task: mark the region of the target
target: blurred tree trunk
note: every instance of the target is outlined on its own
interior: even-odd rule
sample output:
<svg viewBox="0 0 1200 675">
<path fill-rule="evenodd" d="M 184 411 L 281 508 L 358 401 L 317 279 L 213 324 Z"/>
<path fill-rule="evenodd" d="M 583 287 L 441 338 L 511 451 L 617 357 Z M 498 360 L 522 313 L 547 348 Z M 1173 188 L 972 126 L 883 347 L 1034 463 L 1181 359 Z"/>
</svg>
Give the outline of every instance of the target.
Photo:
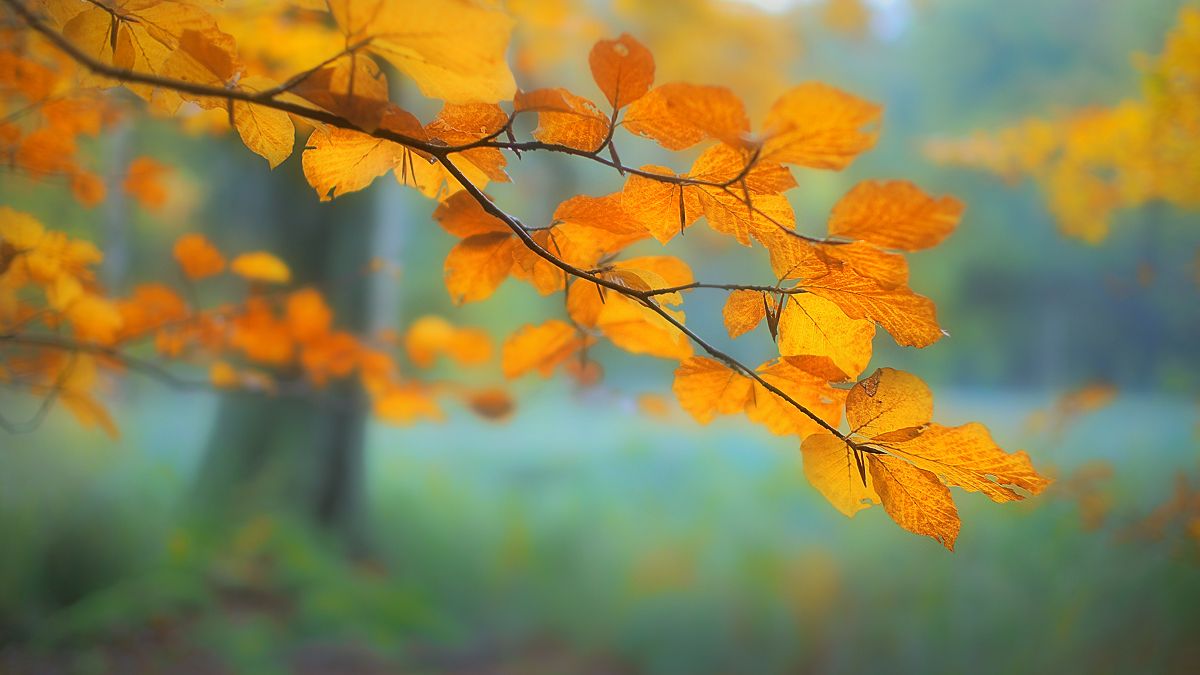
<svg viewBox="0 0 1200 675">
<path fill-rule="evenodd" d="M 331 383 L 312 398 L 276 398 L 250 393 L 229 393 L 224 396 L 209 437 L 206 456 L 199 471 L 195 495 L 204 511 L 214 510 L 224 515 L 280 510 L 311 519 L 353 545 L 362 542 L 362 467 L 366 408 L 357 381 Z M 259 166 L 244 166 L 258 157 L 224 157 L 226 181 L 211 196 L 214 207 L 208 215 L 223 242 L 236 242 L 236 250 L 266 249 L 280 256 L 292 268 L 294 288 L 312 285 L 321 291 L 334 311 L 336 328 L 362 334 L 369 324 L 369 264 L 376 218 L 371 193 L 356 193 L 321 204 L 303 179 L 298 156 L 268 174 Z"/>
</svg>

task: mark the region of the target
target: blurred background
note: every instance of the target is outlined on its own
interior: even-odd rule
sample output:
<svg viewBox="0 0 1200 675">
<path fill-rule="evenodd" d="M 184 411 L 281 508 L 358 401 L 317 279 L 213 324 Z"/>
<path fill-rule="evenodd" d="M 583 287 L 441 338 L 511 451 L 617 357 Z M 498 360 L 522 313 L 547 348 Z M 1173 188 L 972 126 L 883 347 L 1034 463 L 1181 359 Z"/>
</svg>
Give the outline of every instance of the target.
<svg viewBox="0 0 1200 675">
<path fill-rule="evenodd" d="M 735 419 L 699 427 L 673 403 L 669 390 L 674 363 L 598 348 L 604 378 L 587 388 L 568 378 L 520 380 L 513 414 L 496 422 L 451 405 L 444 422 L 387 427 L 354 408 L 247 394 L 179 391 L 134 376 L 113 384 L 108 400 L 123 435 L 112 440 L 55 410 L 35 433 L 0 440 L 0 673 L 423 673 L 1194 672 L 1200 660 L 1200 405 L 1198 212 L 1160 202 L 1119 210 L 1104 241 L 1093 245 L 1061 234 L 1041 185 L 930 160 L 927 143 L 1142 97 L 1144 80 L 1133 53 L 1158 54 L 1184 3 L 1176 0 L 892 0 L 808 2 L 509 0 L 518 24 L 511 57 L 522 88 L 559 85 L 593 96 L 585 59 L 593 40 L 629 31 L 655 52 L 659 82 L 680 80 L 729 85 L 744 96 L 754 119 L 791 83 L 819 79 L 886 106 L 881 143 L 844 173 L 798 171 L 793 203 L 802 229 L 820 235 L 830 206 L 859 179 L 904 178 L 967 202 L 966 220 L 944 246 L 911 256 L 914 289 L 933 298 L 950 337 L 925 350 L 899 349 L 881 331 L 873 363 L 916 372 L 933 386 L 942 423 L 985 422 L 1006 449 L 1024 448 L 1056 484 L 1040 498 L 1002 506 L 956 491 L 964 525 L 955 554 L 895 527 L 878 508 L 846 520 L 801 475 L 796 442 Z M 233 139 L 183 133 L 175 122 L 138 122 L 93 143 L 98 163 L 122 172 L 132 156 L 150 155 L 172 166 L 170 200 L 153 214 L 117 197 L 90 211 L 18 177 L 3 176 L 1 199 L 103 246 L 105 286 L 119 292 L 141 281 L 173 278 L 165 252 L 182 232 L 201 231 L 231 250 L 271 249 L 290 264 L 298 282 L 321 287 L 345 326 L 364 332 L 403 327 L 430 313 L 502 338 L 520 326 L 561 315 L 561 301 L 508 281 L 490 302 L 454 307 L 442 284 L 442 258 L 454 241 L 430 220 L 431 202 L 391 181 L 318 205 L 295 157 L 270 173 Z M 615 192 L 620 177 L 566 157 L 526 157 L 509 165 L 515 182 L 495 192 L 528 223 L 548 223 L 553 206 L 569 195 Z M 696 229 L 671 245 L 705 279 L 771 283 L 762 255 Z M 723 337 L 719 296 L 689 300 L 689 323 L 703 335 Z M 439 362 L 428 376 L 503 385 L 495 365 L 467 371 Z M 754 363 L 771 350 L 762 328 L 729 348 Z M 649 148 L 621 148 L 626 164 L 662 160 Z M 380 274 L 354 275 L 374 258 L 389 263 Z"/>
</svg>

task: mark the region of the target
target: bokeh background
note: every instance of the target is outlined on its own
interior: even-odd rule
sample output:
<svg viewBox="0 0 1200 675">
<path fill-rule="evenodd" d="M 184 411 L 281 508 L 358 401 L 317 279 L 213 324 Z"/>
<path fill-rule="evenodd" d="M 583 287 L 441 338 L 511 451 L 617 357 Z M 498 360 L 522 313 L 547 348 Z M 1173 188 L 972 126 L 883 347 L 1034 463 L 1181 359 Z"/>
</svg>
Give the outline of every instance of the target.
<svg viewBox="0 0 1200 675">
<path fill-rule="evenodd" d="M 520 22 L 512 55 L 522 87 L 561 85 L 592 95 L 585 57 L 592 40 L 628 31 L 652 47 L 662 82 L 678 79 L 731 85 L 760 113 L 787 84 L 816 78 L 886 105 L 881 144 L 843 173 L 797 172 L 797 220 L 817 234 L 837 197 L 863 178 L 905 178 L 968 203 L 962 228 L 942 247 L 912 256 L 913 288 L 935 299 L 950 337 L 925 350 L 898 349 L 881 331 L 873 363 L 911 370 L 932 384 L 943 423 L 983 421 L 1007 449 L 1024 448 L 1057 483 L 1040 498 L 1005 506 L 961 494 L 963 529 L 956 554 L 897 528 L 876 508 L 847 521 L 806 484 L 794 439 L 775 437 L 739 419 L 698 426 L 670 402 L 671 363 L 598 349 L 604 380 L 588 388 L 564 378 L 520 380 L 515 414 L 497 423 L 452 406 L 444 423 L 398 428 L 308 402 L 170 388 L 133 377 L 114 384 L 109 400 L 123 435 L 111 440 L 55 411 L 35 433 L 0 439 L 0 673 L 463 673 L 1194 672 L 1200 662 L 1199 351 L 1198 214 L 1157 204 L 1120 213 L 1107 240 L 1094 246 L 1061 236 L 1037 186 L 931 162 L 921 153 L 925 141 L 1136 97 L 1142 85 L 1133 52 L 1157 53 L 1183 2 L 1168 0 L 875 0 L 871 2 L 511 2 Z M 271 173 L 233 140 L 185 134 L 176 123 L 140 122 L 94 143 L 94 155 L 111 168 L 148 153 L 176 167 L 170 208 L 152 216 L 118 200 L 88 212 L 14 176 L 0 183 L 2 199 L 103 244 L 105 284 L 115 290 L 172 274 L 164 252 L 183 231 L 200 230 L 234 250 L 274 250 L 362 330 L 404 326 L 427 313 L 485 329 L 499 340 L 519 326 L 559 315 L 561 303 L 510 281 L 485 304 L 453 307 L 441 282 L 442 257 L 453 241 L 430 220 L 431 203 L 391 182 L 319 205 L 293 159 Z M 567 157 L 526 157 L 511 167 L 516 183 L 497 194 L 529 223 L 545 222 L 561 198 L 616 191 L 620 178 Z M 766 282 L 761 251 L 743 251 L 697 229 L 673 245 L 706 279 Z M 721 337 L 720 297 L 689 299 L 689 323 L 702 334 Z M 502 385 L 497 367 L 465 371 L 442 363 L 431 375 Z M 751 362 L 771 351 L 763 329 L 730 347 Z M 621 150 L 628 164 L 661 159 L 648 150 Z M 353 275 L 374 257 L 390 262 L 378 275 Z"/>
</svg>

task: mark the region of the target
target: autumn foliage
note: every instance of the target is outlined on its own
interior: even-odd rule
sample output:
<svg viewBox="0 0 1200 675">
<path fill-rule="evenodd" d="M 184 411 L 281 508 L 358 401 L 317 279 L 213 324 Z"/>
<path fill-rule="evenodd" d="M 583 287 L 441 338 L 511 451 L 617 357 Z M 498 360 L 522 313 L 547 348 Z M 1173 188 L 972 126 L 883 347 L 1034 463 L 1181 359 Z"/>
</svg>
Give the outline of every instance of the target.
<svg viewBox="0 0 1200 675">
<path fill-rule="evenodd" d="M 179 238 L 172 252 L 184 283 L 147 282 L 127 297 L 111 297 L 95 280 L 103 252 L 12 209 L 0 210 L 0 376 L 49 405 L 57 398 L 82 421 L 117 433 L 102 404 L 104 378 L 139 371 L 181 381 L 171 363 L 207 370 L 210 386 L 261 391 L 263 395 L 302 395 L 337 379 L 357 379 L 381 418 L 396 423 L 441 416 L 439 399 L 456 395 L 485 417 L 503 417 L 513 408 L 506 392 L 427 381 L 414 373 L 445 356 L 467 367 L 498 358 L 508 378 L 566 370 L 586 382 L 591 345 L 604 340 L 627 352 L 678 361 L 673 388 L 681 406 L 700 423 L 735 413 L 797 442 L 809 481 L 847 516 L 878 502 L 900 526 L 953 548 L 960 524 L 949 486 L 980 493 L 999 503 L 1038 493 L 1047 485 L 1023 453 L 1005 453 L 979 423 L 947 428 L 933 422 L 933 394 L 916 376 L 883 367 L 864 378 L 878 326 L 901 345 L 924 348 L 944 337 L 933 301 L 911 290 L 905 253 L 935 247 L 955 230 L 964 205 L 903 180 L 861 182 L 832 206 L 825 233 L 800 232 L 789 198 L 794 168 L 840 171 L 873 146 L 879 133 L 881 107 L 820 82 L 801 83 L 781 95 L 760 120 L 751 120 L 736 92 L 682 81 L 656 84 L 652 53 L 630 34 L 595 43 L 587 59 L 599 95 L 593 99 L 561 88 L 519 90 L 504 58 L 514 21 L 490 3 L 442 0 L 342 0 L 285 11 L 275 4 L 250 12 L 168 0 L 2 0 L 15 26 L 0 42 L 1 142 L 10 163 L 33 176 L 65 182 L 84 205 L 104 200 L 103 188 L 81 160 L 74 143 L 121 116 L 152 115 L 231 130 L 272 169 L 297 152 L 315 199 L 328 200 L 363 189 L 388 174 L 434 201 L 433 219 L 458 240 L 445 256 L 445 285 L 454 303 L 483 302 L 510 277 L 543 295 L 564 294 L 563 316 L 519 329 L 495 351 L 485 333 L 427 316 L 401 332 L 357 336 L 339 329 L 336 309 L 314 288 L 291 288 L 288 263 L 265 251 L 232 251 L 195 233 Z M 499 206 L 485 190 L 507 182 L 510 158 L 532 152 L 557 153 L 610 167 L 624 183 L 608 194 L 571 196 L 557 206 L 549 223 L 527 223 Z M 762 265 L 777 281 L 766 285 L 700 280 L 685 261 L 669 254 L 626 255 L 631 244 L 653 240 L 664 246 L 700 223 L 744 246 L 762 249 Z M 763 363 L 746 366 L 688 327 L 685 310 L 722 312 L 730 338 L 759 340 Z M 624 165 L 617 147 L 650 142 L 668 153 L 701 147 L 690 167 Z M 389 100 L 389 77 L 400 75 L 443 107 L 426 123 Z M 153 159 L 134 161 L 125 188 L 149 209 L 163 200 Z M 222 278 L 240 280 L 223 304 L 199 307 L 190 289 Z M 518 138 L 516 120 L 536 118 L 531 139 Z M 130 352 L 142 341 L 154 343 L 152 357 Z M 405 351 L 414 372 L 404 372 L 396 356 Z"/>
<path fill-rule="evenodd" d="M 1196 142 L 1200 131 L 1200 8 L 1184 6 L 1159 56 L 1137 55 L 1143 81 L 1141 94 L 1109 107 L 1095 106 L 1051 117 L 1026 119 L 994 132 L 978 132 L 964 139 L 931 139 L 924 150 L 934 161 L 985 170 L 1011 182 L 1029 178 L 1043 190 L 1048 206 L 1063 233 L 1095 245 L 1108 236 L 1115 213 L 1157 202 L 1193 209 L 1200 206 L 1200 149 Z"/>
</svg>

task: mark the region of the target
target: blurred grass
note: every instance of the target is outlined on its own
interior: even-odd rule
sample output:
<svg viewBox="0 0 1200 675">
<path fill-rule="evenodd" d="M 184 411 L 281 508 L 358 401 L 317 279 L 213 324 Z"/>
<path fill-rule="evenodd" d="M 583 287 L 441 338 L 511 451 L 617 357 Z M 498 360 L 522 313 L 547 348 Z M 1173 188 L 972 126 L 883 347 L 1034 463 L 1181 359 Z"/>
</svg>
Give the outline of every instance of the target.
<svg viewBox="0 0 1200 675">
<path fill-rule="evenodd" d="M 659 421 L 638 415 L 625 397 L 592 393 L 583 416 L 573 394 L 553 383 L 535 393 L 512 421 L 495 427 L 456 412 L 445 425 L 372 429 L 367 472 L 371 549 L 348 560 L 332 543 L 284 515 L 266 513 L 239 523 L 198 521 L 182 507 L 212 402 L 200 394 L 187 413 L 136 387 L 118 414 L 131 437 L 104 445 L 63 424 L 8 442 L 0 458 L 0 526 L 6 545 L 0 568 L 0 608 L 6 641 L 24 644 L 18 655 L 69 661 L 73 672 L 100 672 L 131 644 L 169 662 L 225 664 L 217 672 L 304 672 L 301 663 L 332 657 L 322 650 L 351 648 L 361 673 L 383 664 L 416 664 L 432 672 L 535 672 L 470 669 L 479 665 L 522 661 L 561 664 L 543 672 L 760 673 L 824 671 L 888 672 L 1185 672 L 1196 657 L 1200 568 L 1191 544 L 1117 541 L 1118 524 L 1096 532 L 1083 532 L 1076 504 L 1052 493 L 1020 504 L 1000 505 L 956 491 L 965 526 L 956 553 L 897 529 L 877 507 L 847 521 L 803 482 L 793 442 L 732 421 L 699 428 L 681 416 Z M 1117 521 L 1130 519 L 1166 499 L 1173 471 L 1194 468 L 1196 410 L 1188 401 L 1126 395 L 1112 407 L 1089 416 L 1050 447 L 1030 447 L 1036 463 L 1063 471 L 1098 456 L 1113 462 Z M 1025 442 L 1019 421 L 1050 402 L 1034 396 L 940 392 L 939 419 L 988 421 L 1001 443 L 1013 449 Z"/>
</svg>

